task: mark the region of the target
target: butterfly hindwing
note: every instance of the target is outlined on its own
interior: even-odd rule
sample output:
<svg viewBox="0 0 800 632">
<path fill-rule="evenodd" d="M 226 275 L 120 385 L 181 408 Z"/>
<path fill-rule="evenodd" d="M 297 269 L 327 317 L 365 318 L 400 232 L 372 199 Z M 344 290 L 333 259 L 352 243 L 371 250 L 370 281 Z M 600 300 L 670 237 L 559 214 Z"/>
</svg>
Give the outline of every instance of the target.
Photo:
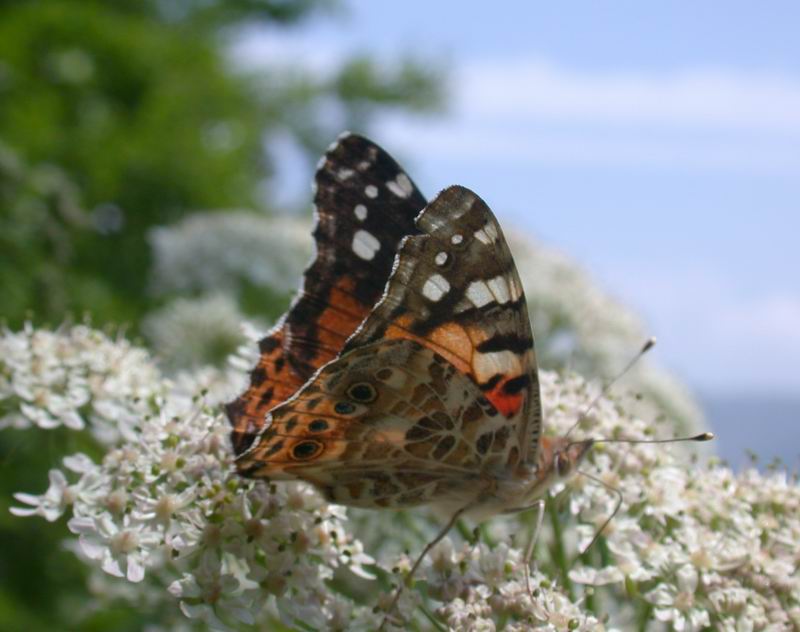
<svg viewBox="0 0 800 632">
<path fill-rule="evenodd" d="M 420 233 L 406 238 L 401 245 L 394 268 L 383 298 L 345 346 L 345 352 L 385 338 L 403 338 L 415 340 L 442 355 L 459 370 L 470 376 L 512 428 L 523 459 L 535 457 L 541 425 L 541 408 L 533 338 L 521 283 L 503 234 L 490 209 L 476 194 L 462 187 L 455 186 L 442 191 L 415 220 Z"/>
<path fill-rule="evenodd" d="M 232 427 L 232 444 L 237 455 L 247 450 L 262 427 L 268 411 L 291 396 L 318 368 L 338 355 L 347 339 L 364 319 L 382 295 L 400 242 L 406 235 L 417 232 L 413 220 L 425 204 L 425 199 L 403 170 L 384 150 L 365 138 L 352 134 L 344 134 L 332 145 L 320 162 L 315 177 L 315 204 L 317 219 L 315 230 L 316 256 L 305 272 L 299 294 L 282 320 L 260 343 L 261 358 L 251 374 L 250 385 L 246 392 L 225 407 Z"/>
<path fill-rule="evenodd" d="M 292 399 L 270 411 L 266 428 L 252 448 L 237 459 L 237 469 L 245 476 L 278 479 L 303 479 L 313 483 L 335 502 L 364 507 L 410 506 L 436 500 L 457 502 L 474 494 L 482 471 L 505 467 L 510 452 L 518 448 L 505 419 L 487 400 L 475 382 L 435 351 L 409 339 L 394 339 L 372 343 L 349 352 L 322 368 Z"/>
</svg>

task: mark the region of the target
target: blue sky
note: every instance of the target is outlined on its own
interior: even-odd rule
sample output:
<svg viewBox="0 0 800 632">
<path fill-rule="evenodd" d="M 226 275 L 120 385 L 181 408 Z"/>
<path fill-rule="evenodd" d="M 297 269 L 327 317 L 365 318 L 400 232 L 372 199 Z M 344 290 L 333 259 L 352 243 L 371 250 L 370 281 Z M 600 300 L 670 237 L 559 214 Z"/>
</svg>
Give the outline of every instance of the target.
<svg viewBox="0 0 800 632">
<path fill-rule="evenodd" d="M 250 59 L 300 59 L 324 72 L 333 61 L 351 52 L 368 51 L 389 62 L 409 53 L 447 68 L 450 103 L 447 111 L 434 117 L 386 116 L 376 127 L 375 140 L 397 155 L 428 196 L 452 182 L 471 187 L 488 201 L 505 227 L 518 227 L 573 255 L 610 292 L 640 312 L 660 342 L 658 358 L 698 390 L 719 394 L 800 394 L 800 164 L 800 4 L 787 2 L 643 3 L 639 2 L 471 3 L 449 1 L 388 3 L 362 0 L 347 2 L 347 11 L 333 19 L 318 19 L 290 33 L 259 32 L 249 35 L 243 48 Z M 307 196 L 308 171 L 287 167 L 284 179 Z"/>
</svg>

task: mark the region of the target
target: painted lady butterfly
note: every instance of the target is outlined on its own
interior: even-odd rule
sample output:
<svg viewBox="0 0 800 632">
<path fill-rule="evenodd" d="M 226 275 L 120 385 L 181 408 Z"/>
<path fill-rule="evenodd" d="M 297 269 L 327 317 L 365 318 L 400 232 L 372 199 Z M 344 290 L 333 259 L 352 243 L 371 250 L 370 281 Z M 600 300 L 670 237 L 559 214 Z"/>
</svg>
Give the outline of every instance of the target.
<svg viewBox="0 0 800 632">
<path fill-rule="evenodd" d="M 540 497 L 554 477 L 568 475 L 591 444 L 540 437 L 542 419 L 533 337 L 520 279 L 499 225 L 486 203 L 468 189 L 452 185 L 427 204 L 413 182 L 387 153 L 364 137 L 345 133 L 327 152 L 316 171 L 317 255 L 304 274 L 303 286 L 285 317 L 260 343 L 261 356 L 247 391 L 227 406 L 238 473 L 249 478 L 302 479 L 312 483 L 333 503 L 372 508 L 397 508 L 433 503 L 479 517 L 516 510 Z"/>
<path fill-rule="evenodd" d="M 571 474 L 593 442 L 540 437 L 542 418 L 534 342 L 521 282 L 499 224 L 484 201 L 466 188 L 452 185 L 428 204 L 411 180 L 389 155 L 364 137 L 345 133 L 325 154 L 316 173 L 316 257 L 304 274 L 303 285 L 287 314 L 260 344 L 261 355 L 246 392 L 227 406 L 238 473 L 251 478 L 308 480 L 333 503 L 370 508 L 403 508 L 432 503 L 452 516 L 444 532 L 463 514 L 479 519 L 532 507 L 555 479 Z"/>
</svg>

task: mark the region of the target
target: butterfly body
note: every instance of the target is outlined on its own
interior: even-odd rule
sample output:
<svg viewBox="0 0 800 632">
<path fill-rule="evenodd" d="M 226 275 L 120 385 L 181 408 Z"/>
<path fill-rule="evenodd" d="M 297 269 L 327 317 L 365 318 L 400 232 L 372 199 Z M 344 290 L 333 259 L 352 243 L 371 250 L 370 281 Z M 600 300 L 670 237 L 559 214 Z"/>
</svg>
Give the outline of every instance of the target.
<svg viewBox="0 0 800 632">
<path fill-rule="evenodd" d="M 591 443 L 541 438 L 541 409 L 534 343 L 521 282 L 498 222 L 484 201 L 466 188 L 455 186 L 444 190 L 428 205 L 411 180 L 385 152 L 364 138 L 347 134 L 329 149 L 316 174 L 317 256 L 306 272 L 303 287 L 286 316 L 261 343 L 261 360 L 251 375 L 251 387 L 227 407 L 239 474 L 252 478 L 304 480 L 316 486 L 332 503 L 371 508 L 402 508 L 428 504 L 450 514 L 469 515 L 477 519 L 526 508 L 543 495 L 553 480 L 570 474 Z"/>
</svg>

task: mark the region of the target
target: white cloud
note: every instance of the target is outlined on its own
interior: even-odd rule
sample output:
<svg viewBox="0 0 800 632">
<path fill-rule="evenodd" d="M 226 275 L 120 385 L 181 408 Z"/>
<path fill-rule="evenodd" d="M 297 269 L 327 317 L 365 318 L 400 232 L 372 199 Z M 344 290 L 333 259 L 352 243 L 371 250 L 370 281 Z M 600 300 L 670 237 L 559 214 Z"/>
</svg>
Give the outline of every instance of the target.
<svg viewBox="0 0 800 632">
<path fill-rule="evenodd" d="M 707 169 L 746 173 L 795 174 L 800 168 L 800 78 L 774 73 L 763 73 L 729 69 L 693 68 L 672 71 L 632 72 L 577 71 L 539 60 L 512 57 L 500 60 L 467 62 L 458 67 L 451 82 L 451 107 L 447 117 L 436 121 L 389 115 L 380 128 L 383 136 L 405 150 L 440 158 L 494 164 L 507 159 L 516 162 L 666 167 L 687 170 Z"/>
<path fill-rule="evenodd" d="M 516 164 L 576 164 L 678 168 L 684 170 L 708 169 L 752 173 L 796 174 L 800 169 L 800 154 L 797 150 L 798 139 L 791 143 L 773 139 L 727 137 L 710 140 L 691 135 L 675 134 L 669 137 L 644 131 L 625 131 L 609 134 L 594 130 L 572 131 L 566 130 L 516 129 L 498 128 L 493 125 L 466 124 L 458 121 L 423 121 L 404 118 L 388 117 L 380 127 L 382 141 L 399 148 L 409 155 L 421 155 L 443 161 L 453 160 L 479 164 L 502 165 L 512 161 Z"/>
<path fill-rule="evenodd" d="M 662 167 L 756 173 L 795 174 L 800 168 L 800 77 L 780 73 L 719 67 L 687 67 L 668 70 L 590 70 L 571 68 L 540 57 L 514 56 L 462 61 L 454 67 L 450 81 L 450 106 L 447 118 L 431 121 L 389 113 L 378 127 L 381 139 L 414 154 L 489 162 L 512 159 L 518 162 Z M 326 40 L 324 45 L 313 45 L 301 36 L 262 28 L 245 31 L 231 52 L 236 62 L 247 67 L 302 64 L 310 71 L 326 76 L 348 55 L 349 47 L 340 39 Z"/>
<path fill-rule="evenodd" d="M 462 112 L 486 118 L 541 119 L 608 123 L 665 125 L 737 130 L 767 130 L 800 134 L 800 79 L 786 75 L 707 68 L 692 68 L 668 72 L 583 72 L 560 67 L 542 60 L 514 58 L 467 63 L 460 69 L 455 80 L 458 107 Z"/>
</svg>

